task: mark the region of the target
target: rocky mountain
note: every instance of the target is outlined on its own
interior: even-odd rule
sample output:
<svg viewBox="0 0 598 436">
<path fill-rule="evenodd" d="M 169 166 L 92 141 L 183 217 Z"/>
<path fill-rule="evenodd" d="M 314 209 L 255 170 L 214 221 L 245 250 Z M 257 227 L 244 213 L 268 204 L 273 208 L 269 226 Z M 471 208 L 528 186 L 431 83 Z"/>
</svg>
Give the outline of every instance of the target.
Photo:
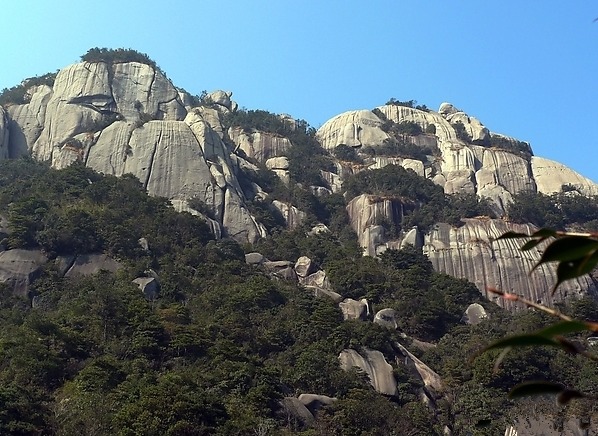
<svg viewBox="0 0 598 436">
<path fill-rule="evenodd" d="M 506 429 L 509 436 L 566 419 L 547 409 L 535 410 L 539 423 L 523 420 L 521 411 L 501 401 L 511 381 L 562 376 L 576 382 L 593 379 L 592 370 L 573 357 L 561 359 L 543 350 L 506 359 L 507 374 L 488 375 L 492 356 L 467 364 L 484 341 L 547 323 L 535 312 L 511 314 L 484 300 L 488 286 L 517 293 L 544 304 L 566 301 L 584 317 L 594 316 L 597 284 L 592 276 L 564 283 L 554 295 L 555 269 L 545 265 L 528 274 L 542 254 L 544 245 L 522 253 L 516 240 L 496 240 L 507 231 L 531 233 L 543 226 L 587 228 L 598 225 L 598 185 L 561 164 L 534 156 L 530 144 L 489 130 L 480 121 L 445 102 L 437 111 L 393 99 L 378 108 L 341 113 L 316 130 L 288 115 L 239 109 L 230 92 L 216 91 L 196 96 L 174 86 L 152 60 L 135 53 L 92 49 L 81 61 L 56 73 L 30 79 L 0 95 L 0 206 L 0 269 L 1 293 L 0 381 L 11 383 L 11 390 L 0 388 L 0 402 L 8 404 L 9 414 L 33 425 L 21 433 L 52 423 L 58 435 L 95 427 L 95 435 L 116 428 L 152 429 L 153 434 L 273 434 L 277 431 L 340 434 L 349 426 L 389 434 L 407 423 L 422 434 L 467 434 L 500 415 L 489 432 Z M 38 417 L 26 407 L 37 403 L 45 415 Z M 12 382 L 39 390 L 24 391 Z"/>
<path fill-rule="evenodd" d="M 264 194 L 259 184 L 250 189 L 242 187 L 243 172 L 257 172 L 257 166 L 266 165 L 288 186 L 291 182 L 288 155 L 294 144 L 287 134 L 226 124 L 227 117 L 238 109 L 229 92 L 217 91 L 200 100 L 179 89 L 154 65 L 138 62 L 83 61 L 60 70 L 51 84 L 23 85 L 24 95 L 21 102 L 5 104 L 0 110 L 0 156 L 6 159 L 27 156 L 50 163 L 54 168 L 64 168 L 76 160 L 104 174 L 120 176 L 129 172 L 137 177 L 150 194 L 168 198 L 177 209 L 203 214 L 216 234 L 230 236 L 241 242 L 253 243 L 267 236 L 266 227 L 249 211 L 248 204 Z M 515 195 L 522 193 L 552 194 L 562 192 L 564 187 L 584 196 L 598 195 L 598 185 L 558 163 L 533 155 L 529 144 L 491 131 L 475 118 L 445 102 L 437 111 L 393 101 L 373 110 L 350 111 L 329 119 L 316 133 L 317 142 L 333 156 L 339 146 L 349 147 L 361 156 L 356 163 L 332 157 L 332 168 L 321 168 L 321 182 L 310 187 L 317 196 L 343 192 L 343 181 L 359 172 L 395 165 L 408 169 L 442 187 L 446 194 L 471 194 L 489 201 L 495 218 L 469 218 L 462 227 L 439 224 L 424 231 L 415 227 L 390 236 L 381 222 L 402 223 L 405 205 L 400 198 L 382 199 L 365 193 L 346 200 L 351 225 L 365 254 L 374 256 L 389 248 L 399 248 L 408 243 L 421 248 L 438 270 L 473 281 L 483 293 L 488 286 L 525 293 L 529 297 L 550 304 L 553 300 L 545 293 L 546 285 L 554 280 L 554 271 L 549 269 L 529 278 L 525 272 L 540 256 L 540 251 L 528 252 L 524 263 L 515 243 L 492 241 L 508 230 L 534 231 L 534 226 L 520 226 L 508 221 L 508 208 Z M 305 213 L 289 202 L 273 198 L 272 204 L 293 229 L 305 219 Z M 595 292 L 595 284 L 589 279 L 567 284 L 556 298 Z M 415 155 L 399 148 L 388 147 L 397 143 L 410 145 L 420 151 Z M 279 118 L 292 129 L 296 121 L 286 115 Z M 193 210 L 189 201 L 205 205 L 205 210 Z"/>
</svg>

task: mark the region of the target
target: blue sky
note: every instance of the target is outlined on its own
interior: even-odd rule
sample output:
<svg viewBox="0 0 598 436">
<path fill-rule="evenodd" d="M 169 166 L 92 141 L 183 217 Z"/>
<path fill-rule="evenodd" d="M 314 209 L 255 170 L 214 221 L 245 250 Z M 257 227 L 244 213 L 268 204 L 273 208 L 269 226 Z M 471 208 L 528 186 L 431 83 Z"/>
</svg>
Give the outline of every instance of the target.
<svg viewBox="0 0 598 436">
<path fill-rule="evenodd" d="M 560 161 L 598 183 L 598 139 L 595 128 L 598 120 L 598 21 L 598 1 L 490 1 L 340 0 L 173 0 L 169 2 L 151 0 L 53 1 L 33 0 L 3 1 L 3 40 L 0 46 L 0 89 L 18 84 L 23 78 L 54 71 L 78 60 L 90 47 L 131 48 L 144 52 L 156 61 L 176 85 L 198 94 L 203 90 L 229 89 L 241 107 L 288 113 L 317 127 L 333 116 L 351 109 L 372 109 L 392 97 L 402 100 L 413 99 L 434 109 L 446 100 L 482 121 L 491 130 L 530 142 L 536 155 Z"/>
</svg>

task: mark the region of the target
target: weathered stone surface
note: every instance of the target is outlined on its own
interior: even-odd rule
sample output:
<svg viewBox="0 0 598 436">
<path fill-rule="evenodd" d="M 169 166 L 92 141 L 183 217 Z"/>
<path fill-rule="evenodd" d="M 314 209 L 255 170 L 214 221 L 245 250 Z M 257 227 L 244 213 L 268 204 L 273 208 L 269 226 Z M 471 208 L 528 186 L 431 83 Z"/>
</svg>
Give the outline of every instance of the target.
<svg viewBox="0 0 598 436">
<path fill-rule="evenodd" d="M 119 113 L 123 115 L 127 120 L 138 120 L 143 113 L 150 115 L 153 119 L 168 120 L 182 120 L 187 112 L 179 98 L 178 91 L 164 75 L 149 65 L 135 62 L 113 64 L 112 69 L 112 95 Z"/>
<path fill-rule="evenodd" d="M 10 141 L 9 158 L 15 158 L 30 155 L 30 149 L 41 134 L 44 126 L 46 113 L 46 108 L 52 95 L 52 89 L 46 85 L 42 85 L 28 89 L 27 93 L 30 98 L 28 103 L 21 105 L 12 105 L 7 108 L 10 119 L 7 127 L 10 133 Z"/>
<path fill-rule="evenodd" d="M 304 404 L 312 414 L 316 415 L 315 414 L 321 407 L 326 406 L 333 405 L 337 398 L 324 395 L 312 394 L 300 394 L 298 398 L 300 402 Z"/>
<path fill-rule="evenodd" d="M 475 118 L 471 117 L 459 109 L 458 109 L 451 104 L 446 102 L 441 104 L 438 113 L 452 124 L 458 123 L 459 122 L 463 124 L 466 132 L 472 140 L 474 142 L 484 143 L 489 139 L 490 135 L 488 130 L 480 121 Z"/>
<path fill-rule="evenodd" d="M 145 298 L 149 300 L 154 300 L 158 297 L 160 288 L 159 283 L 157 279 L 153 277 L 139 277 L 131 281 L 137 285 L 144 295 Z"/>
<path fill-rule="evenodd" d="M 425 237 L 423 251 L 430 259 L 435 269 L 455 277 L 467 279 L 475 284 L 482 293 L 499 304 L 508 307 L 514 306 L 511 302 L 499 299 L 485 291 L 489 286 L 503 291 L 522 294 L 532 301 L 537 301 L 550 306 L 555 302 L 596 291 L 595 285 L 589 277 L 584 277 L 563 283 L 552 297 L 551 290 L 556 282 L 556 275 L 554 265 L 543 265 L 530 275 L 528 274 L 541 257 L 541 247 L 522 252 L 519 248 L 522 242 L 512 239 L 494 240 L 508 231 L 530 234 L 537 229 L 531 225 L 512 224 L 502 220 L 480 219 L 463 219 L 465 224 L 457 229 L 446 224 L 437 224 Z"/>
<path fill-rule="evenodd" d="M 551 160 L 535 156 L 533 156 L 531 162 L 531 168 L 537 187 L 538 192 L 549 194 L 561 192 L 563 185 L 570 185 L 576 188 L 579 193 L 588 196 L 598 195 L 598 185 L 589 179 L 584 177 L 562 164 Z"/>
<path fill-rule="evenodd" d="M 321 171 L 322 178 L 324 179 L 330 188 L 333 193 L 338 193 L 342 191 L 342 178 L 338 175 L 334 173 L 327 171 Z"/>
<path fill-rule="evenodd" d="M 4 283 L 11 287 L 16 294 L 23 296 L 27 296 L 29 291 L 29 286 L 41 273 L 42 266 L 49 260 L 40 250 L 12 249 L 0 252 L 0 283 Z"/>
<path fill-rule="evenodd" d="M 123 266 L 117 261 L 102 253 L 92 254 L 79 255 L 75 257 L 71 257 L 73 263 L 70 266 L 66 271 L 64 275 L 70 277 L 92 275 L 104 270 L 111 272 L 115 272 Z"/>
<path fill-rule="evenodd" d="M 289 166 L 289 161 L 287 157 L 282 156 L 280 157 L 275 157 L 268 159 L 265 163 L 266 167 L 269 169 L 273 170 L 277 169 L 280 170 L 288 170 Z"/>
<path fill-rule="evenodd" d="M 229 91 L 218 90 L 213 92 L 212 92 L 207 95 L 207 100 L 211 102 L 223 106 L 231 111 L 233 103 L 231 99 L 233 93 Z"/>
<path fill-rule="evenodd" d="M 272 203 L 272 206 L 276 208 L 280 212 L 282 216 L 285 220 L 286 227 L 290 229 L 294 229 L 298 227 L 305 219 L 307 215 L 294 206 L 288 203 L 284 203 L 275 199 Z"/>
<path fill-rule="evenodd" d="M 347 208 L 351 226 L 357 235 L 359 244 L 365 250 L 365 254 L 372 256 L 376 255 L 376 246 L 383 242 L 383 238 L 373 238 L 370 232 L 372 227 L 377 226 L 382 222 L 386 222 L 392 224 L 400 224 L 403 217 L 403 205 L 401 201 L 397 199 L 389 199 L 363 194 L 349 201 Z M 380 235 L 380 230 L 375 234 Z"/>
<path fill-rule="evenodd" d="M 294 267 L 296 273 L 299 277 L 304 278 L 311 274 L 315 271 L 315 265 L 309 257 L 305 256 L 300 256 L 297 260 Z"/>
<path fill-rule="evenodd" d="M 332 289 L 325 271 L 321 270 L 316 272 L 305 277 L 299 277 L 299 281 L 302 285 L 315 287 L 327 290 L 332 290 Z"/>
<path fill-rule="evenodd" d="M 343 320 L 362 320 L 366 318 L 367 314 L 367 302 L 362 301 L 358 301 L 348 298 L 339 303 L 339 306 L 343 315 Z"/>
<path fill-rule="evenodd" d="M 444 384 L 440 376 L 434 371 L 410 352 L 403 346 L 399 343 L 395 343 L 396 346 L 404 356 L 403 363 L 414 368 L 421 379 L 428 393 L 439 394 L 444 390 Z"/>
<path fill-rule="evenodd" d="M 285 280 L 297 281 L 298 277 L 293 268 L 289 266 L 289 267 L 279 270 L 274 273 L 274 276 Z"/>
<path fill-rule="evenodd" d="M 425 172 L 424 163 L 421 161 L 413 159 L 398 157 L 376 156 L 373 159 L 373 164 L 368 167 L 370 169 L 379 169 L 389 165 L 397 165 L 401 166 L 406 169 L 410 169 L 423 178 L 425 176 Z"/>
<path fill-rule="evenodd" d="M 314 236 L 320 234 L 326 233 L 330 233 L 329 229 L 326 225 L 322 223 L 318 223 L 308 232 L 308 236 Z"/>
<path fill-rule="evenodd" d="M 282 407 L 287 416 L 291 416 L 296 418 L 304 425 L 311 425 L 316 421 L 313 415 L 303 403 L 298 398 L 292 397 L 284 397 L 281 401 Z"/>
<path fill-rule="evenodd" d="M 393 309 L 389 308 L 385 308 L 380 310 L 375 314 L 373 322 L 381 326 L 394 330 L 398 329 L 398 323 L 397 321 L 398 317 L 398 313 Z"/>
<path fill-rule="evenodd" d="M 274 157 L 283 156 L 292 145 L 288 138 L 266 132 L 259 131 L 247 132 L 237 127 L 231 127 L 228 132 L 231 139 L 249 158 L 253 158 L 260 162 L 265 162 L 269 159 Z"/>
<path fill-rule="evenodd" d="M 406 232 L 402 239 L 400 244 L 400 248 L 404 248 L 409 245 L 419 249 L 423 246 L 423 236 L 417 227 L 413 227 L 413 228 Z"/>
<path fill-rule="evenodd" d="M 362 354 L 352 349 L 346 349 L 340 352 L 339 358 L 342 370 L 348 370 L 354 367 L 358 367 L 368 375 L 372 385 L 377 392 L 387 395 L 394 396 L 398 394 L 397 385 L 393 372 L 393 368 L 385 359 L 383 355 L 380 351 L 364 348 Z"/>
<path fill-rule="evenodd" d="M 337 146 L 343 144 L 353 147 L 381 145 L 385 139 L 389 138 L 388 134 L 381 129 L 382 121 L 373 112 L 366 110 L 346 112 L 330 119 L 319 128 L 316 135 L 322 145 L 325 149 L 332 150 Z"/>
<path fill-rule="evenodd" d="M 10 157 L 9 144 L 9 122 L 8 115 L 2 106 L 0 106 L 0 159 L 5 159 Z"/>
<path fill-rule="evenodd" d="M 486 311 L 483 306 L 478 303 L 473 303 L 468 306 L 463 316 L 461 321 L 467 324 L 476 325 L 489 317 Z"/>
<path fill-rule="evenodd" d="M 247 253 L 245 256 L 245 260 L 247 264 L 253 265 L 257 265 L 262 264 L 265 260 L 264 256 L 260 253 L 256 252 L 251 252 L 253 253 Z"/>
</svg>

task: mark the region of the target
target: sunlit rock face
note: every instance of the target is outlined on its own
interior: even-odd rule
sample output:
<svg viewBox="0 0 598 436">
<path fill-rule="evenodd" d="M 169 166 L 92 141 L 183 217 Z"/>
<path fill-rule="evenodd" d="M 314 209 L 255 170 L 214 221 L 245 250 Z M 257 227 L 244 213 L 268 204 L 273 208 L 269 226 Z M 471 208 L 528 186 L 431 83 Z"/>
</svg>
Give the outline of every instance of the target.
<svg viewBox="0 0 598 436">
<path fill-rule="evenodd" d="M 323 147 L 328 150 L 332 150 L 337 146 L 343 144 L 353 147 L 370 146 L 375 146 L 380 144 L 390 136 L 381 129 L 383 121 L 370 111 L 365 110 L 354 111 L 346 112 L 335 117 L 326 122 L 317 132 L 317 137 Z"/>
<path fill-rule="evenodd" d="M 383 394 L 393 396 L 398 394 L 397 383 L 393 373 L 393 367 L 385 360 L 384 356 L 380 351 L 364 348 L 361 353 L 351 349 L 345 349 L 340 353 L 339 358 L 341 366 L 344 370 L 348 370 L 354 367 L 358 368 L 368 375 L 370 382 L 376 391 Z"/>
<path fill-rule="evenodd" d="M 583 195 L 588 196 L 598 195 L 598 185 L 589 179 L 583 176 L 562 164 L 548 159 L 534 156 L 531 161 L 531 165 L 533 176 L 537 184 L 538 192 L 546 194 L 560 193 L 565 185 L 576 190 Z"/>
<path fill-rule="evenodd" d="M 515 239 L 495 240 L 508 231 L 512 231 L 530 234 L 537 230 L 534 226 L 517 224 L 495 219 L 465 219 L 465 224 L 457 229 L 447 224 L 438 224 L 424 236 L 423 252 L 428 256 L 436 270 L 460 278 L 464 278 L 472 282 L 489 298 L 504 306 L 513 307 L 513 303 L 497 298 L 487 290 L 493 288 L 522 295 L 531 300 L 550 306 L 556 302 L 590 293 L 595 294 L 597 290 L 594 282 L 588 276 L 566 282 L 560 286 L 555 294 L 550 294 L 556 282 L 556 270 L 554 266 L 545 264 L 536 269 L 532 274 L 528 274 L 541 257 L 543 247 L 522 252 L 519 248 L 522 241 Z"/>
<path fill-rule="evenodd" d="M 208 96 L 213 105 L 195 108 L 185 105 L 180 93 L 163 73 L 148 65 L 136 62 L 117 63 L 110 65 L 104 62 L 83 62 L 66 67 L 57 74 L 53 87 L 37 86 L 30 89 L 27 104 L 9 106 L 7 112 L 0 113 L 0 158 L 30 155 L 39 160 L 49 161 L 54 168 L 63 168 L 75 162 L 80 162 L 102 173 L 120 176 L 129 172 L 137 176 L 150 194 L 168 198 L 177 204 L 185 204 L 188 199 L 197 199 L 212 209 L 218 225 L 222 227 L 224 234 L 243 242 L 253 242 L 266 235 L 265 228 L 252 217 L 245 204 L 246 199 L 237 176 L 241 159 L 231 159 L 231 150 L 224 142 L 220 115 L 237 108 L 228 92 L 218 91 Z M 282 150 L 286 145 L 270 145 L 276 150 Z M 256 145 L 266 142 L 257 138 Z"/>
</svg>

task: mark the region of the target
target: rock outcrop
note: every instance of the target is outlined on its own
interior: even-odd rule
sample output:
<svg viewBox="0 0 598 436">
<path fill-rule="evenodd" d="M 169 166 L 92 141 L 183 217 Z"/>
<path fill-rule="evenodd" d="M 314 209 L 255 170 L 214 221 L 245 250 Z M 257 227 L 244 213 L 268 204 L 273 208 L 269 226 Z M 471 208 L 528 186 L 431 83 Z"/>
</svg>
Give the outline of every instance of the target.
<svg viewBox="0 0 598 436">
<path fill-rule="evenodd" d="M 551 290 L 556 282 L 556 271 L 553 265 L 545 264 L 536 269 L 532 274 L 528 274 L 541 257 L 541 247 L 522 252 L 519 248 L 522 241 L 513 239 L 495 240 L 500 236 L 509 231 L 531 234 L 537 229 L 531 225 L 514 224 L 502 220 L 482 219 L 464 219 L 465 224 L 461 227 L 455 228 L 447 224 L 437 224 L 425 237 L 423 252 L 428 256 L 436 270 L 460 278 L 464 278 L 474 283 L 484 295 L 502 305 L 510 307 L 512 303 L 496 298 L 485 290 L 489 288 L 496 288 L 503 291 L 521 294 L 534 301 L 550 306 L 559 301 L 579 296 L 588 292 L 596 293 L 595 285 L 589 277 L 583 277 L 563 283 L 552 297 Z"/>
<path fill-rule="evenodd" d="M 576 190 L 583 195 L 588 196 L 593 196 L 598 195 L 598 185 L 589 179 L 584 177 L 562 164 L 548 159 L 534 156 L 531 161 L 531 167 L 533 175 L 537 185 L 537 191 L 546 194 L 551 194 L 561 192 L 564 185 L 568 185 Z"/>
<path fill-rule="evenodd" d="M 354 367 L 357 367 L 367 374 L 374 389 L 378 392 L 386 395 L 395 396 L 398 394 L 397 385 L 393 372 L 393 368 L 385 359 L 383 354 L 379 351 L 366 348 L 360 353 L 352 349 L 346 349 L 341 352 L 339 356 L 341 367 L 345 370 L 349 370 Z"/>
<path fill-rule="evenodd" d="M 389 138 L 389 135 L 381 129 L 383 122 L 374 114 L 370 111 L 366 110 L 361 110 L 357 111 L 352 111 L 341 114 L 327 121 L 317 132 L 317 138 L 325 149 L 332 150 L 337 146 L 343 144 L 353 147 L 370 146 L 374 146 L 382 144 L 385 139 Z"/>
<path fill-rule="evenodd" d="M 217 222 L 223 227 L 226 234 L 242 242 L 253 242 L 266 235 L 265 228 L 254 219 L 245 206 L 245 197 L 237 177 L 237 163 L 230 156 L 232 151 L 224 143 L 220 115 L 236 109 L 236 104 L 230 99 L 231 93 L 220 91 L 208 95 L 207 100 L 212 105 L 193 108 L 185 105 L 178 90 L 162 73 L 149 65 L 133 62 L 109 64 L 105 62 L 82 62 L 63 69 L 57 75 L 53 87 L 45 86 L 32 87 L 28 92 L 30 96 L 28 104 L 10 105 L 8 113 L 0 112 L 0 157 L 15 157 L 29 154 L 38 160 L 49 161 L 56 168 L 63 168 L 77 160 L 100 172 L 118 176 L 128 173 L 136 175 L 151 195 L 163 196 L 175 202 L 184 202 L 190 198 L 198 199 L 214 210 Z"/>
<path fill-rule="evenodd" d="M 483 320 L 488 319 L 488 315 L 486 311 L 482 305 L 478 303 L 473 303 L 468 306 L 461 320 L 464 323 L 472 325 L 476 325 L 483 321 Z"/>
<path fill-rule="evenodd" d="M 41 274 L 42 267 L 49 260 L 40 250 L 13 249 L 0 252 L 0 283 L 4 283 L 13 289 L 14 293 L 24 297 L 28 296 L 30 284 Z"/>
</svg>

